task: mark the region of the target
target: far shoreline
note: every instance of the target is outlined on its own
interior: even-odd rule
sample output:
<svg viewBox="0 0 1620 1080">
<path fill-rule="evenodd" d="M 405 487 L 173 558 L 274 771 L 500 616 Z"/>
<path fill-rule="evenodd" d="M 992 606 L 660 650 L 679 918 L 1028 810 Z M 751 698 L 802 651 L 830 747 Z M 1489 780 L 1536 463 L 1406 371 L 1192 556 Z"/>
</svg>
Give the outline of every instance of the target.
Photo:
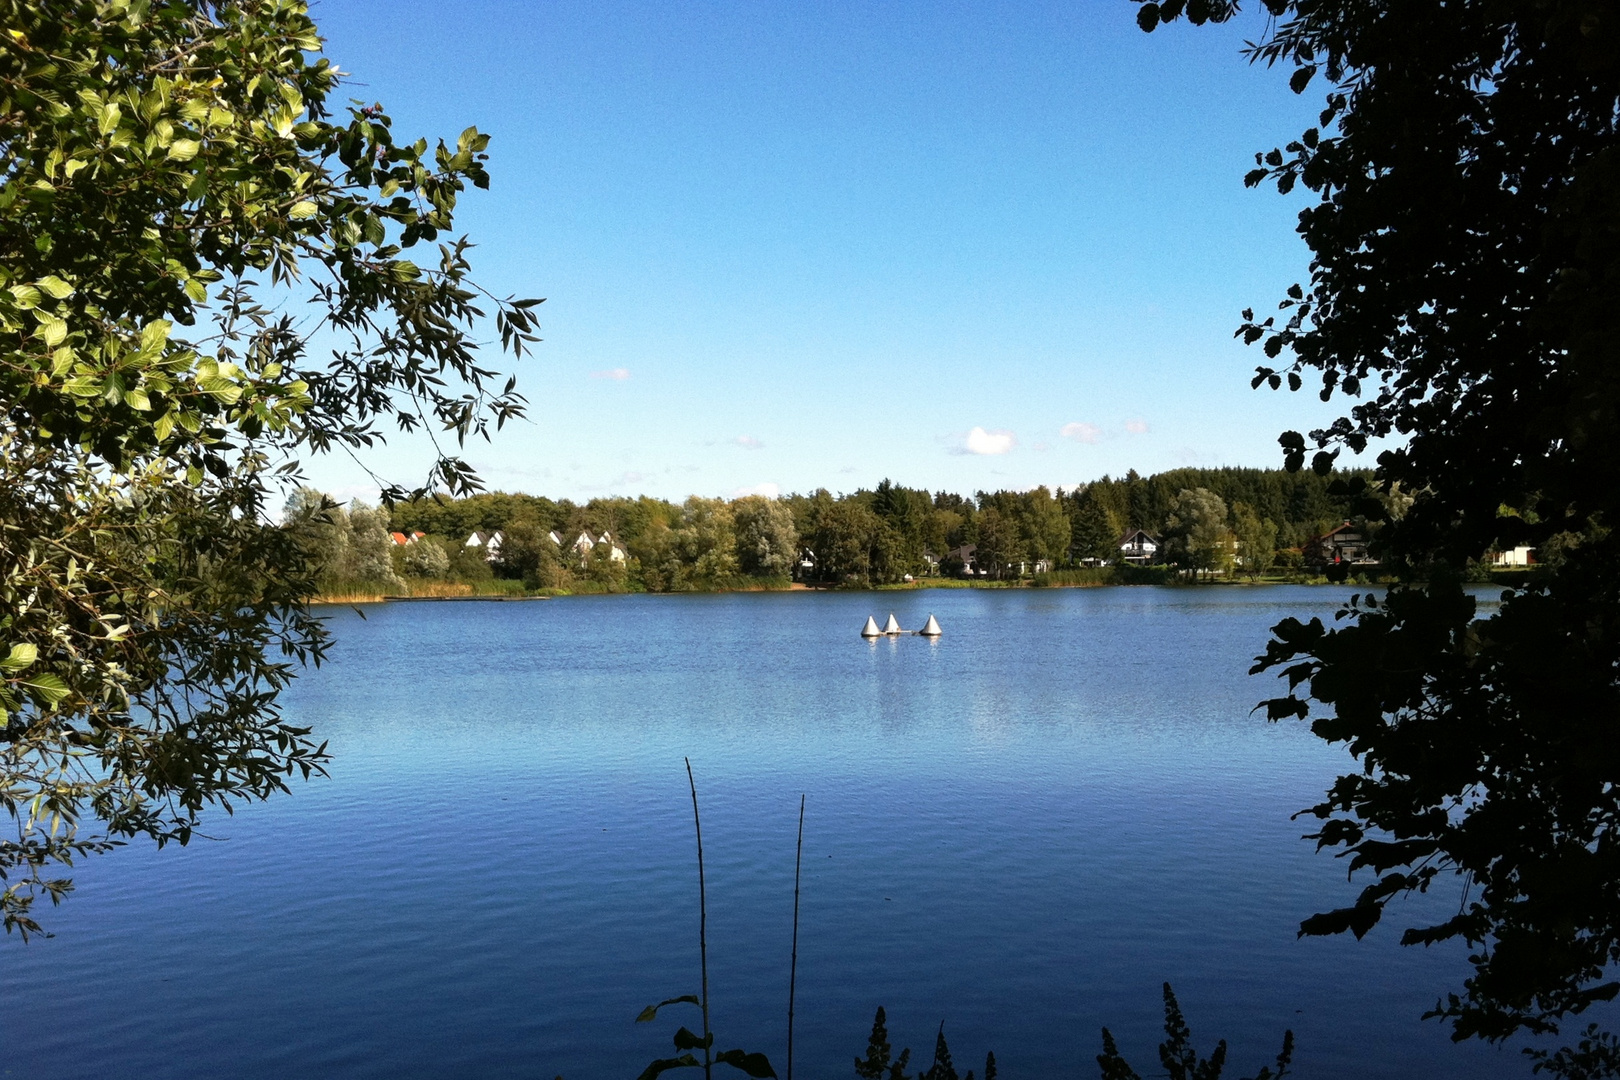
<svg viewBox="0 0 1620 1080">
<path fill-rule="evenodd" d="M 916 581 L 858 587 L 793 583 L 787 586 L 726 587 L 660 592 L 646 590 L 548 589 L 532 593 L 494 592 L 477 593 L 471 585 L 459 586 L 467 591 L 450 593 L 445 583 L 437 583 L 432 594 L 422 595 L 356 591 L 317 596 L 307 601 L 311 606 L 350 606 L 360 604 L 443 602 L 519 602 L 571 597 L 618 595 L 661 596 L 807 592 L 818 593 L 902 592 L 941 589 L 1030 590 L 1157 587 L 1174 588 L 1238 587 L 1242 588 L 1288 586 L 1388 587 L 1397 583 L 1396 579 L 1382 575 L 1334 581 L 1322 576 L 1302 576 L 1254 580 L 1224 579 L 1213 580 L 1103 581 L 1044 581 L 1029 579 L 1004 581 L 948 579 L 920 579 Z M 1468 583 L 1477 586 L 1512 586 L 1525 583 L 1527 576 L 1522 572 L 1498 572 L 1488 580 Z"/>
</svg>

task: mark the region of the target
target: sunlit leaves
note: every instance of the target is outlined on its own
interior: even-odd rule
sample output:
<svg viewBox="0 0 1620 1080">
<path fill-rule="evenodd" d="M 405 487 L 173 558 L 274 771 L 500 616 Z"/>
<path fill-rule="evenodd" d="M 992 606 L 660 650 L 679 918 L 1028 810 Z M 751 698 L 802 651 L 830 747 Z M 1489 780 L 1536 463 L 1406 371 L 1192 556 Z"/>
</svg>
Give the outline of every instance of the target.
<svg viewBox="0 0 1620 1080">
<path fill-rule="evenodd" d="M 0 873 L 17 872 L 0 897 L 6 927 L 34 933 L 33 897 L 61 898 L 72 885 L 44 869 L 106 845 L 71 835 L 82 814 L 110 834 L 186 842 L 206 808 L 268 795 L 321 768 L 325 746 L 281 719 L 276 703 L 297 662 L 320 659 L 326 635 L 302 604 L 314 587 L 300 547 L 270 521 L 278 485 L 306 454 L 373 446 L 391 425 L 483 437 L 524 410 L 513 381 L 477 354 L 487 307 L 504 351 L 519 356 L 537 340 L 532 301 L 487 296 L 469 278 L 466 241 L 449 238 L 459 194 L 486 185 L 487 135 L 469 127 L 451 145 L 396 141 L 380 106 L 331 109 L 337 77 L 301 4 L 238 5 L 93 3 L 71 21 L 20 0 L 0 0 L 11 36 L 0 58 L 1 223 L 11 238 L 0 274 L 0 395 L 11 421 L 0 434 L 0 640 L 13 650 L 0 665 L 0 747 L 8 748 L 0 790 L 15 805 L 45 791 L 58 837 L 43 840 L 24 816 L 16 841 L 0 841 Z M 449 456 L 434 464 L 431 482 L 465 493 L 479 486 L 467 464 Z M 442 240 L 438 256 L 405 260 L 406 249 Z M 337 349 L 310 356 L 305 345 L 317 333 Z"/>
</svg>

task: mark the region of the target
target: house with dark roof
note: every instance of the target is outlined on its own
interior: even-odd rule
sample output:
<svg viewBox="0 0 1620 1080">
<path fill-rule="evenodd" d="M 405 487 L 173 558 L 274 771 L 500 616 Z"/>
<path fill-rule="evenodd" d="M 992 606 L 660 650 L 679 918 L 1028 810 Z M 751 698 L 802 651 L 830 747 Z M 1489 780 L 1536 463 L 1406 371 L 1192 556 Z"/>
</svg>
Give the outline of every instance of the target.
<svg viewBox="0 0 1620 1080">
<path fill-rule="evenodd" d="M 1141 529 L 1133 529 L 1121 536 L 1116 544 L 1122 562 L 1133 565 L 1147 565 L 1158 561 L 1162 543 L 1159 539 Z"/>
<path fill-rule="evenodd" d="M 1308 541 L 1302 549 L 1307 563 L 1320 566 L 1345 564 L 1358 565 L 1372 565 L 1378 561 L 1368 553 L 1368 540 L 1364 530 L 1347 521 L 1338 527 Z"/>
</svg>

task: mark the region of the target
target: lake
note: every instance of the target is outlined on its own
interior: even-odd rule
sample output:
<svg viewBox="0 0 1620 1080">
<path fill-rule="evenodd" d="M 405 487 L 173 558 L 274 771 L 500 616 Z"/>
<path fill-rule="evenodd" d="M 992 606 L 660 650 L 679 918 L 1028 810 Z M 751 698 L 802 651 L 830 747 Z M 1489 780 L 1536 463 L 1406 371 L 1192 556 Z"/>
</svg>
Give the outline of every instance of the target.
<svg viewBox="0 0 1620 1080">
<path fill-rule="evenodd" d="M 1293 1028 L 1301 1077 L 1527 1076 L 1516 1051 L 1450 1044 L 1443 1027 L 1418 1016 L 1467 974 L 1462 948 L 1399 949 L 1398 929 L 1459 902 L 1450 883 L 1362 941 L 1295 938 L 1298 919 L 1353 896 L 1341 862 L 1315 852 L 1289 814 L 1313 802 L 1348 759 L 1295 724 L 1271 725 L 1249 711 L 1276 684 L 1245 675 L 1271 624 L 1287 613 L 1331 617 L 1344 593 L 1332 587 L 1222 587 L 582 597 L 530 603 L 402 604 L 331 610 L 333 661 L 296 684 L 289 711 L 331 741 L 332 773 L 273 801 L 215 817 L 189 848 L 132 847 L 77 867 L 78 892 L 44 916 L 55 938 L 0 943 L 0 1075 L 25 1077 L 634 1077 L 697 1012 L 677 1006 L 647 1026 L 632 1023 L 643 1005 L 698 989 L 697 881 L 685 755 L 697 774 L 708 873 L 710 988 L 719 1046 L 765 1051 L 782 1072 L 798 799 L 806 796 L 794 1070 L 808 1080 L 849 1077 L 879 1004 L 887 1007 L 891 1040 L 926 1069 L 941 1020 L 961 1073 L 994 1051 L 1002 1078 L 1092 1077 L 1105 1023 L 1142 1074 L 1158 1072 L 1162 982 L 1173 982 L 1201 1050 L 1228 1038 L 1234 1075 L 1252 1074 Z M 893 611 L 910 628 L 935 613 L 944 638 L 859 639 L 863 620 Z"/>
</svg>

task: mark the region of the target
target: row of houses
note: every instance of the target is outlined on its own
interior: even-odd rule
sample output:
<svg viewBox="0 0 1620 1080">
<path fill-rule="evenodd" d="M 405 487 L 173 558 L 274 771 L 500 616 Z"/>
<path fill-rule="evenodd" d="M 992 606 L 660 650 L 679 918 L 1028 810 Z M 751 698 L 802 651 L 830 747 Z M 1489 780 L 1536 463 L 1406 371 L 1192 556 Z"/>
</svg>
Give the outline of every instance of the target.
<svg viewBox="0 0 1620 1080">
<path fill-rule="evenodd" d="M 594 539 L 586 532 L 581 532 L 569 546 L 578 556 L 583 564 L 599 546 L 605 545 L 610 559 L 621 563 L 627 560 L 627 552 L 619 546 L 609 532 L 605 531 Z M 502 531 L 473 531 L 464 542 L 464 548 L 483 549 L 485 560 L 492 563 L 499 560 L 503 536 Z M 559 549 L 563 549 L 563 540 L 555 530 L 547 534 L 549 541 Z"/>
<path fill-rule="evenodd" d="M 1348 521 L 1340 526 L 1306 542 L 1302 549 L 1306 562 L 1313 565 L 1346 564 L 1359 566 L 1376 564 L 1377 560 L 1369 555 L 1367 538 L 1363 532 Z M 1164 547 L 1163 540 L 1142 529 L 1133 529 L 1121 536 L 1116 545 L 1120 553 L 1119 561 L 1131 565 L 1146 566 L 1162 561 Z M 1087 560 L 1094 565 L 1102 560 Z"/>
</svg>

